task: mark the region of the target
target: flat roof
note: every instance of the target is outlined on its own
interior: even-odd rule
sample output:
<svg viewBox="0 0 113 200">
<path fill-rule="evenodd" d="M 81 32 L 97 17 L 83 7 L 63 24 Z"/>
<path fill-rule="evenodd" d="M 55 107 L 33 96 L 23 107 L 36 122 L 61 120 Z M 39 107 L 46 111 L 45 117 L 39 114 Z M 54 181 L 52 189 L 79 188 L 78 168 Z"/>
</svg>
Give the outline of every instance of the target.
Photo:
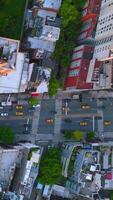
<svg viewBox="0 0 113 200">
<path fill-rule="evenodd" d="M 43 7 L 57 9 L 55 10 L 59 10 L 61 3 L 62 0 L 45 0 L 43 6 Z"/>
<path fill-rule="evenodd" d="M 55 27 L 46 25 L 44 25 L 43 28 L 42 33 L 40 37 L 40 39 L 44 39 L 49 40 L 54 42 L 59 39 L 60 32 L 60 28 Z"/>
<path fill-rule="evenodd" d="M 0 93 L 15 93 L 19 92 L 20 83 L 22 74 L 23 68 L 24 63 L 25 55 L 24 53 L 20 53 L 20 51 L 17 55 L 16 65 L 16 69 L 11 73 L 6 76 L 1 76 L 0 79 Z"/>
<path fill-rule="evenodd" d="M 43 49 L 50 52 L 53 52 L 55 48 L 55 42 L 50 41 L 46 40 L 43 40 L 36 37 L 32 38 L 33 37 L 28 37 L 28 42 L 30 42 L 30 48 L 39 49 Z"/>
</svg>

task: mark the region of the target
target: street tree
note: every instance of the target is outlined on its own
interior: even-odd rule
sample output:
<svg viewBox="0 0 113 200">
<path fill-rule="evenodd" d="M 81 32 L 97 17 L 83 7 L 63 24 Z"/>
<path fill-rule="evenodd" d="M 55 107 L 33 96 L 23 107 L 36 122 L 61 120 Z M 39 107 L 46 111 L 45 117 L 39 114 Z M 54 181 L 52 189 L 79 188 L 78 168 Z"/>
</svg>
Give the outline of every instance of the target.
<svg viewBox="0 0 113 200">
<path fill-rule="evenodd" d="M 86 139 L 90 139 L 88 140 L 93 139 L 95 138 L 95 132 L 91 131 L 92 132 L 87 132 L 86 137 Z"/>
<path fill-rule="evenodd" d="M 0 127 L 0 142 L 6 144 L 13 144 L 15 139 L 15 135 L 13 131 L 10 127 Z"/>
<path fill-rule="evenodd" d="M 73 132 L 72 133 L 72 138 L 75 140 L 79 141 L 83 139 L 84 137 L 84 132 L 80 131 L 81 130 L 77 130 Z"/>
<path fill-rule="evenodd" d="M 59 82 L 56 78 L 54 74 L 52 74 L 49 82 L 49 91 L 48 92 L 50 97 L 54 96 L 54 94 L 55 96 L 57 92 L 60 87 L 60 83 Z"/>
</svg>

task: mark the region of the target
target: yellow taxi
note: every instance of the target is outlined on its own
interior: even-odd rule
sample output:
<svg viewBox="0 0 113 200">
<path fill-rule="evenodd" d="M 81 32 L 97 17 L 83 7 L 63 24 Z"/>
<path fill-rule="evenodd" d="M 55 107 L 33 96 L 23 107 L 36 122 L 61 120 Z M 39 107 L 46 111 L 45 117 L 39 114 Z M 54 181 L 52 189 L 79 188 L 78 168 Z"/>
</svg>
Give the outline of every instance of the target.
<svg viewBox="0 0 113 200">
<path fill-rule="evenodd" d="M 111 125 L 111 121 L 104 121 L 104 125 Z"/>
<path fill-rule="evenodd" d="M 90 105 L 84 104 L 80 107 L 83 109 L 90 109 Z"/>
<path fill-rule="evenodd" d="M 23 112 L 16 112 L 16 116 L 23 116 Z"/>
<path fill-rule="evenodd" d="M 16 109 L 23 109 L 23 106 L 21 105 L 16 105 Z"/>
<path fill-rule="evenodd" d="M 87 126 L 88 124 L 88 122 L 80 122 L 80 126 Z"/>
</svg>

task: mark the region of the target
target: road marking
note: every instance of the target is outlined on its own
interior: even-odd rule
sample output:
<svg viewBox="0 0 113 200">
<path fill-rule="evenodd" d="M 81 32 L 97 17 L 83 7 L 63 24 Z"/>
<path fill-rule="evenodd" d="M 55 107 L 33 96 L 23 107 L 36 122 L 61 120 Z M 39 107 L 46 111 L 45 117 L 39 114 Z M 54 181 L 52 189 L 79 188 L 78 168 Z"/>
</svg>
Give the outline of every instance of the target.
<svg viewBox="0 0 113 200">
<path fill-rule="evenodd" d="M 98 113 L 94 113 L 92 114 L 72 114 L 65 116 L 67 115 L 57 115 L 57 117 L 59 117 L 63 119 L 68 118 L 80 118 L 91 117 L 92 119 L 93 115 L 95 117 L 100 117 L 100 114 Z"/>
</svg>

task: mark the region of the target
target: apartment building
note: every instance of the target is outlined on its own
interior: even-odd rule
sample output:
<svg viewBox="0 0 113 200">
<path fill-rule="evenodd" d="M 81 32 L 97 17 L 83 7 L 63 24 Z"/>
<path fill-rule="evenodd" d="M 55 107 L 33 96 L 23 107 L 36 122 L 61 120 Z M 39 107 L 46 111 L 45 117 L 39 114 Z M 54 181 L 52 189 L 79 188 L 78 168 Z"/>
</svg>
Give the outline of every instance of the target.
<svg viewBox="0 0 113 200">
<path fill-rule="evenodd" d="M 83 14 L 81 21 L 82 19 L 82 26 L 78 39 L 78 43 L 83 43 L 84 41 L 93 40 L 95 34 L 95 30 L 97 22 L 98 16 L 99 14 L 101 1 L 99 0 L 92 0 L 94 1 L 89 0 L 87 1 L 86 2 L 86 3 L 83 9 L 83 11 L 82 16 Z"/>
<path fill-rule="evenodd" d="M 71 65 L 68 70 L 67 77 L 65 82 L 64 89 L 69 91 L 90 90 L 111 89 L 113 86 L 113 60 L 112 62 L 113 54 L 113 0 L 102 0 L 98 1 L 87 1 L 87 2 L 83 10 L 83 18 L 82 16 L 83 23 L 83 27 L 81 28 L 84 28 L 84 21 L 85 23 L 90 19 L 97 19 L 97 24 L 95 28 L 93 27 L 91 33 L 89 27 L 89 23 L 87 23 L 87 28 L 85 32 L 86 33 L 90 35 L 88 37 L 88 35 L 83 38 L 91 39 L 90 42 L 90 46 L 94 47 L 93 51 L 93 55 L 91 59 L 90 57 L 88 64 L 87 62 L 87 71 L 85 65 L 84 67 L 82 63 L 81 73 L 84 74 L 84 70 L 86 72 L 86 77 L 78 75 L 78 71 L 75 75 L 73 72 L 68 72 L 73 69 L 72 68 L 73 64 L 73 59 Z M 87 44 L 87 42 L 82 40 L 82 44 Z M 82 62 L 84 61 L 84 57 L 82 55 L 81 58 Z M 80 35 L 78 39 L 81 37 L 81 32 Z M 70 81 L 69 82 L 69 77 L 71 77 Z M 80 45 L 79 47 L 76 48 L 80 48 Z M 77 79 L 77 84 L 76 82 Z"/>
</svg>

